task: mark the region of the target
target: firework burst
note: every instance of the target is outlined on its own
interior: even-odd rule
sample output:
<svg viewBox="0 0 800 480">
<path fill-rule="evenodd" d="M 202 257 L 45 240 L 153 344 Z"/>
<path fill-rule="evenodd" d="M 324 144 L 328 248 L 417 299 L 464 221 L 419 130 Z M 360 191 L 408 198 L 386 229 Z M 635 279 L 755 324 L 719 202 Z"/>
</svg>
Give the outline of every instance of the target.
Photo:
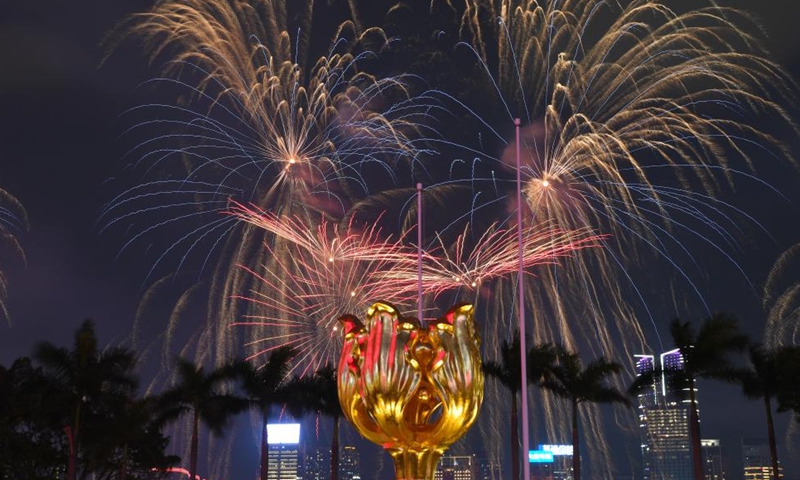
<svg viewBox="0 0 800 480">
<path fill-rule="evenodd" d="M 28 224 L 27 213 L 18 200 L 4 190 L 0 189 L 0 242 L 2 246 L 4 255 L 0 261 L 6 262 L 18 259 L 25 261 L 25 255 L 19 240 L 19 235 L 27 230 Z M 0 268 L 0 312 L 11 327 L 11 318 L 7 309 L 8 279 L 4 270 Z"/>
<path fill-rule="evenodd" d="M 769 272 L 763 291 L 763 308 L 767 314 L 764 338 L 765 345 L 770 348 L 776 348 L 782 345 L 790 345 L 797 344 L 800 333 L 800 284 L 797 280 L 800 267 L 800 244 L 795 244 L 780 255 Z"/>
<path fill-rule="evenodd" d="M 268 261 L 257 268 L 241 267 L 257 280 L 256 285 L 244 299 L 252 305 L 246 319 L 232 325 L 248 327 L 252 359 L 284 344 L 290 344 L 302 352 L 298 365 L 304 369 L 320 367 L 335 358 L 342 343 L 337 320 L 345 314 L 362 313 L 378 298 L 412 311 L 414 302 L 418 300 L 418 262 L 422 262 L 422 295 L 436 297 L 446 292 L 465 288 L 473 299 L 481 284 L 489 284 L 516 271 L 519 265 L 516 232 L 498 229 L 485 234 L 471 247 L 464 232 L 451 248 L 444 246 L 418 256 L 415 249 L 399 240 L 383 239 L 379 228 L 374 225 L 361 231 L 351 222 L 341 227 L 323 222 L 314 231 L 298 219 L 275 215 L 258 209 L 235 205 L 231 212 L 239 218 L 267 231 L 279 241 L 265 245 Z M 601 238 L 587 230 L 571 232 L 528 230 L 524 236 L 523 265 L 532 273 L 537 266 L 554 264 L 579 250 L 598 246 Z"/>
<path fill-rule="evenodd" d="M 791 159 L 789 151 L 755 121 L 766 119 L 792 127 L 789 117 L 775 97 L 793 89 L 789 79 L 774 62 L 762 57 L 760 43 L 741 12 L 713 6 L 682 13 L 658 2 L 638 0 L 619 5 L 597 0 L 535 2 L 469 0 L 445 3 L 463 12 L 459 28 L 465 39 L 457 48 L 468 49 L 475 54 L 494 101 L 476 105 L 474 112 L 482 114 L 484 146 L 494 137 L 497 150 L 485 154 L 492 169 L 490 191 L 508 183 L 496 180 L 497 170 L 515 170 L 515 144 L 499 133 L 517 117 L 521 119 L 523 191 L 528 223 L 552 223 L 567 230 L 589 226 L 612 234 L 606 249 L 589 251 L 596 264 L 592 267 L 576 261 L 565 283 L 580 284 L 580 278 L 618 282 L 619 275 L 602 273 L 636 264 L 642 253 L 653 251 L 670 258 L 676 250 L 691 257 L 673 233 L 680 229 L 724 254 L 724 246 L 736 244 L 729 230 L 736 228 L 736 219 L 747 218 L 741 210 L 714 197 L 737 179 L 751 179 L 755 155 Z M 619 290 L 604 281 L 604 291 Z M 476 183 L 474 172 L 468 182 Z M 495 21 L 483 21 L 487 14 Z"/>
<path fill-rule="evenodd" d="M 509 201 L 509 210 L 500 212 L 506 222 L 509 211 L 525 208 L 527 226 L 554 225 L 566 231 L 589 226 L 612 235 L 603 241 L 605 248 L 580 251 L 558 269 L 541 269 L 536 282 L 529 282 L 525 299 L 531 306 L 534 342 L 556 341 L 587 355 L 629 358 L 647 343 L 641 315 L 655 323 L 637 281 L 644 257 L 665 260 L 698 301 L 704 302 L 685 265 L 702 272 L 685 242 L 700 243 L 729 259 L 728 247 L 738 247 L 734 234 L 742 220 L 753 221 L 741 210 L 717 197 L 732 188 L 735 181 L 752 181 L 757 159 L 791 160 L 790 153 L 765 125 L 765 119 L 787 131 L 796 130 L 780 103 L 795 87 L 778 65 L 765 57 L 754 23 L 743 13 L 713 5 L 689 11 L 678 5 L 642 0 L 617 3 L 598 0 L 534 1 L 498 0 L 434 1 L 454 12 L 461 41 L 454 50 L 468 52 L 476 60 L 475 75 L 481 75 L 481 102 L 471 102 L 467 96 L 438 92 L 431 95 L 449 98 L 474 115 L 479 144 L 466 143 L 475 159 L 464 183 L 487 198 L 502 198 L 514 185 L 506 176 L 516 170 L 516 146 L 508 134 L 515 118 L 521 118 L 520 134 L 524 206 Z M 514 316 L 514 283 L 499 281 L 491 291 L 493 302 L 484 304 L 486 318 L 506 319 L 484 334 L 496 354 Z M 548 439 L 560 428 L 559 408 L 544 396 L 541 406 Z M 594 463 L 609 465 L 607 444 L 599 436 L 594 439 Z M 454 181 L 466 162 L 459 160 L 450 167 L 448 181 Z M 590 415 L 591 431 L 600 432 L 599 415 Z M 504 429 L 502 421 L 491 429 Z"/>
<path fill-rule="evenodd" d="M 283 2 L 255 1 L 247 2 L 196 0 L 185 2 L 162 2 L 151 12 L 137 16 L 132 32 L 143 40 L 154 60 L 167 56 L 166 75 L 155 82 L 176 89 L 181 99 L 174 105 L 148 105 L 129 112 L 135 116 L 150 113 L 158 119 L 142 121 L 128 131 L 128 136 L 143 135 L 145 139 L 128 154 L 137 158 L 131 169 L 141 173 L 142 182 L 112 199 L 100 217 L 106 228 L 140 225 L 125 247 L 161 232 L 182 232 L 158 252 L 153 268 L 179 254 L 183 263 L 191 253 L 209 258 L 209 252 L 223 250 L 228 238 L 235 235 L 237 244 L 244 239 L 234 218 L 223 214 L 230 199 L 296 215 L 302 210 L 324 218 L 341 219 L 354 199 L 370 194 L 370 184 L 363 176 L 372 173 L 383 176 L 391 184 L 397 163 L 414 162 L 419 153 L 408 135 L 419 129 L 406 103 L 408 93 L 401 77 L 377 79 L 359 68 L 358 61 L 373 57 L 370 47 L 381 48 L 386 41 L 379 28 L 360 30 L 349 20 L 334 29 L 329 48 L 314 60 L 309 32 L 321 30 L 312 22 L 314 6 L 310 4 L 295 12 Z"/>
<path fill-rule="evenodd" d="M 100 214 L 104 229 L 125 230 L 128 239 L 122 250 L 146 241 L 151 261 L 147 279 L 173 277 L 174 270 L 197 271 L 210 275 L 205 319 L 182 353 L 200 362 L 221 363 L 234 356 L 250 336 L 228 326 L 251 308 L 238 300 L 257 279 L 236 265 L 247 265 L 252 269 L 282 261 L 293 272 L 312 263 L 289 266 L 286 259 L 269 259 L 270 253 L 287 253 L 289 242 L 225 213 L 233 200 L 299 219 L 313 232 L 323 219 L 340 220 L 354 201 L 376 186 L 364 179 L 375 171 L 390 185 L 395 179 L 397 165 L 415 162 L 418 151 L 408 135 L 418 130 L 409 106 L 403 77 L 379 79 L 368 74 L 359 64 L 387 42 L 380 29 L 364 28 L 333 7 L 314 2 L 189 0 L 159 2 L 151 11 L 132 18 L 130 31 L 141 40 L 152 61 L 165 62 L 164 75 L 148 83 L 176 99 L 132 109 L 126 116 L 136 123 L 125 135 L 137 143 L 128 155 L 135 184 L 112 199 Z M 182 314 L 195 314 L 198 288 L 192 287 L 179 299 L 164 338 L 173 339 Z M 153 288 L 161 289 L 168 281 L 155 280 Z M 342 22 L 333 27 L 332 17 L 342 17 Z M 216 464 L 230 462 L 227 456 Z"/>
<path fill-rule="evenodd" d="M 774 96 L 793 87 L 777 65 L 762 57 L 760 44 L 740 12 L 714 7 L 685 12 L 654 2 L 476 0 L 433 0 L 429 12 L 450 12 L 458 36 L 453 65 L 469 67 L 447 78 L 469 91 L 450 94 L 446 88 L 412 98 L 402 76 L 382 79 L 366 74 L 359 65 L 388 43 L 381 31 L 347 19 L 326 38 L 336 38 L 315 58 L 314 2 L 188 0 L 162 2 L 135 24 L 154 58 L 168 57 L 170 78 L 158 79 L 184 93 L 176 106 L 152 105 L 136 111 L 158 111 L 158 120 L 142 122 L 131 130 L 148 138 L 132 151 L 144 181 L 114 199 L 102 215 L 107 226 L 140 225 L 129 245 L 162 230 L 182 232 L 158 252 L 154 267 L 180 250 L 181 265 L 191 252 L 202 252 L 215 268 L 208 309 L 211 321 L 202 335 L 225 358 L 239 346 L 231 331 L 241 332 L 253 357 L 285 342 L 303 348 L 303 372 L 331 357 L 335 317 L 361 311 L 378 298 L 408 308 L 416 296 L 416 259 L 405 231 L 387 241 L 386 231 L 354 222 L 368 205 L 380 205 L 404 173 L 430 176 L 441 184 L 429 190 L 434 196 L 469 190 L 470 202 L 446 201 L 431 217 L 449 217 L 432 230 L 422 256 L 425 304 L 468 296 L 477 303 L 487 357 L 496 356 L 516 317 L 516 284 L 506 276 L 518 266 L 513 210 L 525 210 L 523 264 L 537 277 L 524 290 L 535 342 L 556 341 L 588 355 L 624 359 L 648 343 L 636 310 L 649 308 L 635 279 L 644 254 L 652 252 L 672 265 L 691 289 L 693 285 L 675 257 L 695 262 L 683 240 L 688 236 L 722 253 L 737 242 L 729 232 L 745 214 L 717 197 L 740 179 L 753 180 L 757 157 L 790 157 L 764 126 L 767 120 L 794 128 Z M 508 201 L 516 157 L 509 133 L 514 118 L 521 118 L 523 205 Z M 594 465 L 609 465 L 599 414 L 588 417 Z M 449 114 L 453 122 L 440 122 L 440 152 L 419 150 L 418 141 L 438 114 Z M 549 439 L 565 424 L 560 407 L 545 396 L 539 403 Z M 494 412 L 484 434 L 505 439 L 502 413 Z M 505 405 L 499 391 L 489 392 L 487 404 Z M 437 155 L 454 158 L 449 167 L 430 160 Z M 502 455 L 502 441 L 491 441 L 494 449 L 489 455 Z M 147 134 L 149 129 L 166 127 L 170 133 Z M 355 2 L 349 2 L 351 18 L 357 18 Z M 447 38 L 444 29 L 430 38 Z M 247 328 L 217 328 L 234 323 Z"/>
</svg>

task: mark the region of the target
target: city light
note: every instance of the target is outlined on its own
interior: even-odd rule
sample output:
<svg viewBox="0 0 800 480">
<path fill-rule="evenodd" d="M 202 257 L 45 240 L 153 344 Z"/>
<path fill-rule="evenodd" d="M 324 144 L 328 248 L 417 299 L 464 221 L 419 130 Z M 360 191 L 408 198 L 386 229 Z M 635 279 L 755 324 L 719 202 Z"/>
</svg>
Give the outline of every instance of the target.
<svg viewBox="0 0 800 480">
<path fill-rule="evenodd" d="M 529 463 L 554 463 L 554 455 L 552 452 L 541 450 L 529 450 Z"/>
<path fill-rule="evenodd" d="M 539 450 L 552 453 L 552 455 L 557 456 L 573 456 L 573 445 L 553 445 L 539 444 Z"/>
<path fill-rule="evenodd" d="M 278 424 L 268 424 L 267 427 L 268 441 L 269 445 L 292 444 L 299 444 L 300 434 L 300 424 L 289 424 L 282 423 Z"/>
</svg>

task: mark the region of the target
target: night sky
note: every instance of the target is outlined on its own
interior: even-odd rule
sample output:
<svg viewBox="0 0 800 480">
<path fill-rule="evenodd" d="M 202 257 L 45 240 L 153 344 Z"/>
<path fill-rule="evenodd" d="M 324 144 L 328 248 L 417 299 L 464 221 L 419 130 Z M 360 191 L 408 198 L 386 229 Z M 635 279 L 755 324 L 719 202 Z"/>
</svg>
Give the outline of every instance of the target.
<svg viewBox="0 0 800 480">
<path fill-rule="evenodd" d="M 20 236 L 28 261 L 4 266 L 10 280 L 10 324 L 0 323 L 0 364 L 8 366 L 15 358 L 31 354 L 34 342 L 45 340 L 61 345 L 71 345 L 72 334 L 84 318 L 94 318 L 102 344 L 127 340 L 139 301 L 146 285 L 141 249 L 119 253 L 125 237 L 100 233 L 97 222 L 100 209 L 115 193 L 115 177 L 123 171 L 128 143 L 119 137 L 128 125 L 119 116 L 130 107 L 155 101 L 146 90 L 136 86 L 156 74 L 132 44 L 114 51 L 104 64 L 101 40 L 128 14 L 145 10 L 153 3 L 142 0 L 116 1 L 38 2 L 20 0 L 4 2 L 0 14 L 0 187 L 17 197 L 27 210 L 31 229 Z M 762 233 L 754 233 L 733 256 L 755 285 L 760 285 L 777 255 L 800 239 L 800 176 L 776 170 L 763 179 L 779 188 L 788 200 L 759 188 L 742 186 L 734 200 L 762 223 L 775 240 Z M 737 457 L 741 436 L 765 436 L 762 404 L 743 400 L 737 387 L 700 384 L 703 437 L 720 438 Z M 757 296 L 723 259 L 701 280 L 705 299 L 713 310 L 732 310 L 743 319 L 747 332 L 758 339 L 763 317 Z M 800 78 L 800 33 L 795 20 L 800 17 L 800 3 L 793 0 L 764 0 L 757 7 L 773 54 L 795 78 Z M 790 478 L 800 478 L 800 462 L 784 454 Z M 789 418 L 786 414 L 778 416 L 780 434 L 784 434 Z M 794 106 L 793 118 L 800 123 L 800 109 Z M 660 326 L 662 335 L 667 335 L 667 317 Z M 742 1 L 728 4 L 747 6 L 750 2 Z M 800 446 L 792 456 L 800 459 Z M 233 471 L 232 479 L 243 478 Z"/>
</svg>

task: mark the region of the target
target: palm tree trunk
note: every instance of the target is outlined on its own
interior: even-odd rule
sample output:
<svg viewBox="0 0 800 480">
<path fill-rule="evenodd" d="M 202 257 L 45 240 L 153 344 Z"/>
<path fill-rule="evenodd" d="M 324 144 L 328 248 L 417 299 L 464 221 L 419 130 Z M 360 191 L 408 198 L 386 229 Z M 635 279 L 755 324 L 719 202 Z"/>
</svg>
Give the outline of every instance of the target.
<svg viewBox="0 0 800 480">
<path fill-rule="evenodd" d="M 67 471 L 67 480 L 76 480 L 78 473 L 78 434 L 81 427 L 81 406 L 84 399 L 80 398 L 78 400 L 78 404 L 75 408 L 75 424 L 72 426 L 70 442 L 69 461 L 69 465 Z"/>
<path fill-rule="evenodd" d="M 189 480 L 196 480 L 197 470 L 198 442 L 199 412 L 195 408 L 194 413 L 191 441 L 190 452 L 190 461 Z"/>
<path fill-rule="evenodd" d="M 771 408 L 771 400 L 769 395 L 765 395 L 764 398 L 765 403 L 769 442 L 772 465 L 772 476 L 775 480 L 779 480 L 778 458 L 774 428 L 774 425 Z"/>
<path fill-rule="evenodd" d="M 118 479 L 121 480 L 126 480 L 127 474 L 127 468 L 128 446 L 128 442 L 125 442 L 123 449 L 123 454 L 121 463 L 120 467 L 120 471 Z"/>
<path fill-rule="evenodd" d="M 519 471 L 520 469 L 519 448 L 520 450 L 519 441 L 518 428 L 517 407 L 516 392 L 512 392 L 511 409 L 511 445 L 512 467 L 512 480 L 521 480 Z"/>
<path fill-rule="evenodd" d="M 81 405 L 82 399 L 79 398 L 76 407 L 74 425 L 64 430 L 67 431 L 69 446 L 69 452 L 68 465 L 67 480 L 76 480 L 77 476 L 77 464 L 78 442 L 78 437 L 81 418 Z"/>
<path fill-rule="evenodd" d="M 690 435 L 692 450 L 693 467 L 695 480 L 705 480 L 701 446 L 701 440 L 699 420 L 699 416 L 697 408 L 695 389 L 695 383 L 694 378 L 691 378 L 689 383 L 690 405 Z"/>
<path fill-rule="evenodd" d="M 74 431 L 71 426 L 65 426 L 64 431 L 67 436 L 69 449 L 68 463 L 67 480 L 76 480 L 76 462 L 77 448 L 76 450 Z"/>
<path fill-rule="evenodd" d="M 333 422 L 334 420 L 333 429 L 333 436 L 331 450 L 331 462 L 330 466 L 331 470 L 331 480 L 338 480 L 339 474 L 339 417 L 334 415 Z"/>
<path fill-rule="evenodd" d="M 268 480 L 269 460 L 268 438 L 267 423 L 267 416 L 265 411 L 262 423 L 261 451 L 260 454 L 260 480 Z"/>
<path fill-rule="evenodd" d="M 581 480 L 581 462 L 579 440 L 579 427 L 578 406 L 578 402 L 573 399 L 572 404 L 572 424 L 573 468 L 574 480 Z"/>
</svg>

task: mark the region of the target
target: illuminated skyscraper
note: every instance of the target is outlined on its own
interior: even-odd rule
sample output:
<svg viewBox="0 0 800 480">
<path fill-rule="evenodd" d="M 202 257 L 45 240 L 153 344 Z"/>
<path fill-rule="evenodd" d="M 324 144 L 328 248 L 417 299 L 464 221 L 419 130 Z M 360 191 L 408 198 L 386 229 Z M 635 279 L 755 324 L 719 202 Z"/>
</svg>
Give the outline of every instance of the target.
<svg viewBox="0 0 800 480">
<path fill-rule="evenodd" d="M 476 474 L 477 466 L 474 456 L 442 456 L 435 471 L 434 476 L 434 480 L 476 480 Z"/>
<path fill-rule="evenodd" d="M 538 450 L 553 453 L 552 474 L 552 480 L 573 480 L 573 446 L 570 444 L 540 444 Z"/>
<path fill-rule="evenodd" d="M 302 476 L 304 480 L 327 480 L 330 476 L 330 448 L 315 447 L 317 448 L 308 448 L 304 456 L 303 467 L 303 474 Z"/>
<path fill-rule="evenodd" d="M 359 456 L 357 449 L 351 445 L 345 445 L 340 449 L 339 468 L 339 480 L 361 480 Z"/>
<path fill-rule="evenodd" d="M 477 462 L 477 480 L 502 480 L 503 478 L 502 472 L 503 470 L 501 461 L 495 460 L 491 460 L 485 457 L 480 457 Z"/>
<path fill-rule="evenodd" d="M 745 438 L 742 442 L 742 448 L 744 475 L 744 480 L 773 480 L 771 458 L 769 446 L 767 440 L 762 438 Z M 783 468 L 779 462 L 778 469 L 779 478 L 783 478 Z"/>
<path fill-rule="evenodd" d="M 299 448 L 300 424 L 267 424 L 268 431 L 269 455 L 269 465 L 268 480 L 299 480 Z"/>
<path fill-rule="evenodd" d="M 725 459 L 723 450 L 719 439 L 701 439 L 701 446 L 703 457 L 706 480 L 725 480 Z"/>
<path fill-rule="evenodd" d="M 638 396 L 640 425 L 645 480 L 679 480 L 690 479 L 693 475 L 691 457 L 688 401 L 682 401 L 676 392 L 671 391 L 664 378 L 655 378 L 652 386 Z M 660 362 L 662 370 L 682 368 L 683 360 L 678 349 L 661 354 Z M 656 370 L 654 355 L 636 355 L 637 376 Z"/>
</svg>

